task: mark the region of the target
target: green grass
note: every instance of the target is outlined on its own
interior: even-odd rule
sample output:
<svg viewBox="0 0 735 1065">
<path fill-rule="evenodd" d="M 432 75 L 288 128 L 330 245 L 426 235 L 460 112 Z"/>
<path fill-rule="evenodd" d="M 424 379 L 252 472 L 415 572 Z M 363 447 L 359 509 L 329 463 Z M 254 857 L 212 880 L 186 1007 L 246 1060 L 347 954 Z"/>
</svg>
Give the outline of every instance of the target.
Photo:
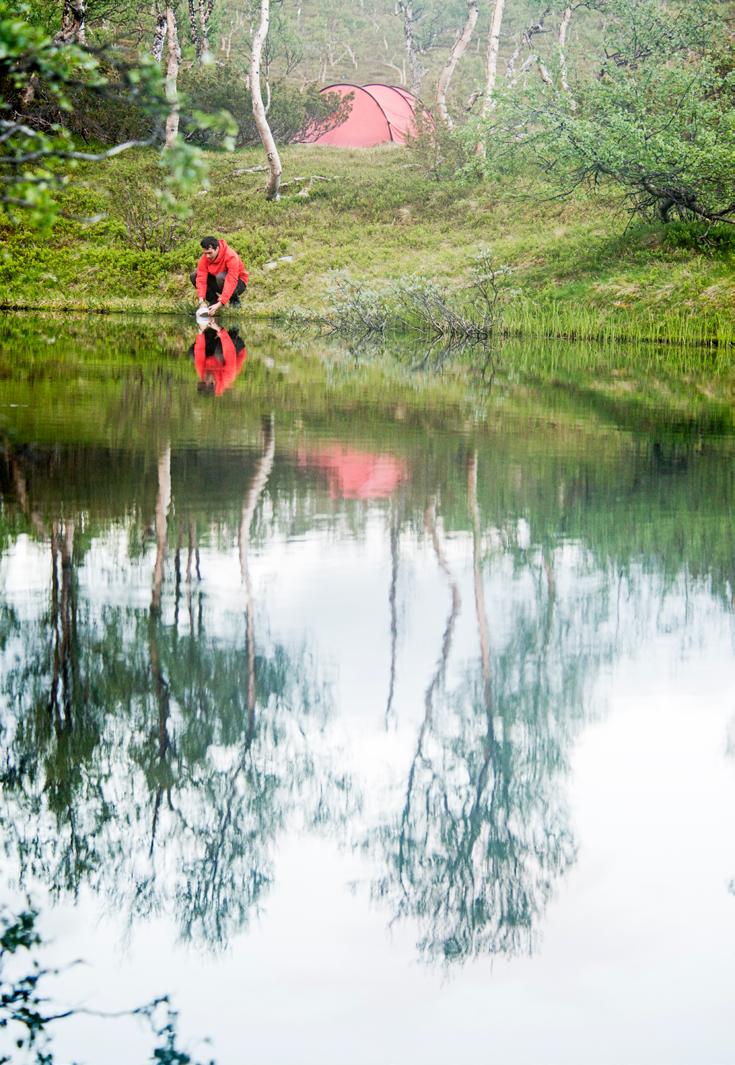
<svg viewBox="0 0 735 1065">
<path fill-rule="evenodd" d="M 350 152 L 294 145 L 283 151 L 285 191 L 279 203 L 265 201 L 263 173 L 236 173 L 263 162 L 258 150 L 210 154 L 210 189 L 193 196 L 193 213 L 169 251 L 141 251 L 130 244 L 122 214 L 126 189 L 145 191 L 157 177 L 153 154 L 139 151 L 82 172 L 75 191 L 66 194 L 65 210 L 76 215 L 106 212 L 106 220 L 94 226 L 63 218 L 44 240 L 22 229 L 1 232 L 5 249 L 0 264 L 0 305 L 107 311 L 127 310 L 177 312 L 194 306 L 188 275 L 198 256 L 198 236 L 212 232 L 223 236 L 241 253 L 252 276 L 244 313 L 254 317 L 282 317 L 297 311 L 313 317 L 323 312 L 335 270 L 374 286 L 413 274 L 428 276 L 449 290 L 467 285 L 474 254 L 488 247 L 499 264 L 509 267 L 506 328 L 511 334 L 730 346 L 735 338 L 732 309 L 735 302 L 735 253 L 732 246 L 699 250 L 675 245 L 662 226 L 629 221 L 621 203 L 611 193 L 579 191 L 569 200 L 548 199 L 546 190 L 509 181 L 507 187 L 435 180 L 421 172 L 410 152 L 390 148 Z"/>
</svg>

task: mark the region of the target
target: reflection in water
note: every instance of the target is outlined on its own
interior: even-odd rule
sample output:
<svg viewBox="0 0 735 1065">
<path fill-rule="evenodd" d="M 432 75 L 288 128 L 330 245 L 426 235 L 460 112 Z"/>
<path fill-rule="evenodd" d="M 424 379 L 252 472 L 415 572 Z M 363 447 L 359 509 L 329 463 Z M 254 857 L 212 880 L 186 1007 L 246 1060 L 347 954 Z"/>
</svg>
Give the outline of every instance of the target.
<svg viewBox="0 0 735 1065">
<path fill-rule="evenodd" d="M 233 385 L 247 357 L 247 349 L 236 328 L 229 330 L 223 328 L 211 318 L 207 325 L 200 324 L 197 338 L 189 350 L 199 379 L 198 390 L 203 393 L 218 396 Z"/>
<path fill-rule="evenodd" d="M 35 879 L 76 895 L 84 882 L 107 894 L 134 919 L 165 909 L 175 911 L 182 934 L 216 946 L 244 926 L 272 879 L 272 855 L 277 837 L 296 810 L 306 825 L 329 819 L 338 824 L 352 800 L 344 778 L 311 745 L 330 712 L 327 691 L 316 681 L 310 657 L 262 639 L 262 651 L 256 646 L 255 604 L 248 562 L 249 529 L 273 463 L 276 435 L 271 418 L 264 425 L 264 443 L 243 500 L 239 539 L 245 617 L 228 617 L 225 633 L 205 605 L 190 565 L 184 594 L 177 552 L 174 604 L 164 599 L 169 509 L 177 493 L 172 488 L 170 447 L 162 448 L 157 465 L 158 487 L 155 509 L 155 550 L 149 611 L 105 605 L 79 599 L 80 556 L 73 557 L 75 523 L 52 524 L 50 612 L 32 621 L 7 608 L 3 614 L 4 700 L 13 715 L 4 722 L 5 848 L 18 861 L 22 883 Z M 180 610 L 183 593 L 189 610 Z"/>
<path fill-rule="evenodd" d="M 326 475 L 330 496 L 334 499 L 353 499 L 364 500 L 389 498 L 407 476 L 406 464 L 390 454 L 376 454 L 357 450 L 348 446 L 332 445 L 310 450 L 303 448 L 299 449 L 299 464 L 303 467 L 312 467 L 321 471 Z"/>
<path fill-rule="evenodd" d="M 356 425 L 352 401 L 324 409 L 323 384 L 297 402 L 279 379 L 258 386 L 258 363 L 229 396 L 234 414 L 226 421 L 222 405 L 191 405 L 191 378 L 179 372 L 180 357 L 149 372 L 138 363 L 97 391 L 99 410 L 59 400 L 69 383 L 46 381 L 44 400 L 57 420 L 47 431 L 33 381 L 23 382 L 14 421 L 5 421 L 0 471 L 0 561 L 6 574 L 44 558 L 45 580 L 36 590 L 4 590 L 0 616 L 3 847 L 22 884 L 76 896 L 85 884 L 133 920 L 172 911 L 182 936 L 221 947 L 257 913 L 271 886 L 279 841 L 296 826 L 327 834 L 339 844 L 366 850 L 379 866 L 370 883 L 388 918 L 412 920 L 423 957 L 449 961 L 532 950 L 548 903 L 577 853 L 564 800 L 571 749 L 585 720 L 601 712 L 592 699 L 598 675 L 657 625 L 689 638 L 696 621 L 681 605 L 695 587 L 730 612 L 733 582 L 732 465 L 713 440 L 655 425 L 610 433 L 578 408 L 559 408 L 544 422 L 546 396 L 528 414 L 528 391 L 497 429 L 416 431 L 433 412 L 409 411 L 391 395 Z M 396 742 L 386 772 L 377 772 L 336 736 L 356 726 L 337 696 L 350 623 L 361 642 L 386 629 L 386 662 L 376 681 L 374 733 Z M 233 332 L 217 329 L 201 332 L 192 349 L 198 376 L 216 396 L 232 384 L 246 356 Z M 343 553 L 363 579 L 333 646 L 317 637 L 339 607 L 344 570 L 329 567 Z M 319 601 L 302 606 L 288 563 L 310 548 L 319 556 Z M 415 611 L 410 600 L 422 564 L 431 593 Z M 436 617 L 436 645 L 412 637 L 426 620 L 417 610 Z M 371 613 L 368 590 L 384 562 L 379 608 Z M 270 598 L 274 587 L 294 608 L 279 614 Z M 268 563 L 276 576 L 270 584 L 259 576 Z"/>
<path fill-rule="evenodd" d="M 376 896 L 385 900 L 397 918 L 414 917 L 420 929 L 419 948 L 428 956 L 451 961 L 483 954 L 514 954 L 532 949 L 539 919 L 560 878 L 574 858 L 575 849 L 564 806 L 561 784 L 575 731 L 584 718 L 587 696 L 601 662 L 609 658 L 614 649 L 604 635 L 604 611 L 599 611 L 599 587 L 591 587 L 587 604 L 577 600 L 573 611 L 586 620 L 583 646 L 568 617 L 557 614 L 553 580 L 537 581 L 522 605 L 514 606 L 510 626 L 503 617 L 507 607 L 487 609 L 481 519 L 477 497 L 478 457 L 474 451 L 467 462 L 467 504 L 472 533 L 472 565 L 478 663 L 469 662 L 454 692 L 446 690 L 447 665 L 461 597 L 437 532 L 434 500 L 427 507 L 425 519 L 439 565 L 449 584 L 450 602 L 436 668 L 424 696 L 424 714 L 408 774 L 402 811 L 376 832 L 370 848 L 381 853 L 386 872 L 373 886 Z M 494 638 L 488 614 L 495 616 L 501 630 Z"/>
</svg>

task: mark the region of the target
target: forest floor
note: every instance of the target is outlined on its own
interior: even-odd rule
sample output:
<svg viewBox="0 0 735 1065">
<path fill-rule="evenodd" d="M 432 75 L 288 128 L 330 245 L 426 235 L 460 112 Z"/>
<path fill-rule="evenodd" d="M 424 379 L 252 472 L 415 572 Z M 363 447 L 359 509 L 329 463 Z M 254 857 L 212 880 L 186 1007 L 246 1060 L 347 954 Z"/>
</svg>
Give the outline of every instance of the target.
<svg viewBox="0 0 735 1065">
<path fill-rule="evenodd" d="M 506 330 L 533 336 L 609 337 L 731 344 L 735 338 L 735 241 L 719 247 L 691 247 L 687 227 L 631 221 L 622 197 L 613 190 L 580 190 L 565 199 L 554 198 L 550 189 L 512 179 L 505 186 L 435 179 L 411 151 L 392 148 L 350 151 L 291 145 L 283 151 L 284 193 L 277 204 L 265 201 L 261 152 L 209 153 L 210 188 L 193 196 L 193 215 L 183 224 L 165 220 L 150 189 L 161 179 L 154 152 L 136 152 L 80 171 L 65 196 L 63 216 L 44 237 L 18 227 L 1 231 L 0 304 L 5 307 L 174 312 L 193 310 L 195 299 L 188 277 L 197 260 L 201 235 L 223 236 L 242 256 L 252 277 L 241 315 L 278 318 L 296 312 L 312 318 L 324 313 L 340 276 L 373 289 L 408 276 L 428 277 L 450 291 L 469 284 L 476 254 L 489 249 L 496 264 L 507 269 L 503 279 Z M 102 214 L 94 225 L 77 219 Z"/>
</svg>

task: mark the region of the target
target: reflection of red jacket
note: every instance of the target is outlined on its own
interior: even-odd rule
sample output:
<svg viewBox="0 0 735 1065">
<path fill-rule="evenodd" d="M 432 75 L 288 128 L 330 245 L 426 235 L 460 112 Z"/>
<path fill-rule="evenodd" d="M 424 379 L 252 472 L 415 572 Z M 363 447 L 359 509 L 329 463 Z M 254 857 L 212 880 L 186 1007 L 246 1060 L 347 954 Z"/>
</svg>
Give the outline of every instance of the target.
<svg viewBox="0 0 735 1065">
<path fill-rule="evenodd" d="M 224 240 L 220 239 L 217 257 L 211 262 L 203 253 L 198 263 L 196 274 L 196 292 L 203 301 L 206 295 L 207 275 L 225 272 L 227 274 L 219 300 L 223 306 L 228 303 L 240 278 L 247 286 L 249 277 L 242 261 L 236 252 L 228 246 Z"/>
<path fill-rule="evenodd" d="M 194 346 L 194 364 L 200 379 L 204 380 L 207 374 L 211 374 L 215 383 L 215 395 L 218 396 L 233 384 L 247 356 L 247 351 L 245 347 L 238 353 L 231 338 L 226 330 L 221 329 L 217 337 L 221 342 L 224 363 L 215 356 L 207 356 L 205 334 L 201 333 L 197 336 Z"/>
</svg>

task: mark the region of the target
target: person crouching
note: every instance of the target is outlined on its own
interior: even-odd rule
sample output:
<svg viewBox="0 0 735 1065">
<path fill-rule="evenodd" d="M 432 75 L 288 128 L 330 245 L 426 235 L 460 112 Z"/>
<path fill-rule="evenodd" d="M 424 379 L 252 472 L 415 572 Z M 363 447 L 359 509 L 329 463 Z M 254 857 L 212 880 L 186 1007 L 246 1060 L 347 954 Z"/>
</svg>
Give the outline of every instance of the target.
<svg viewBox="0 0 735 1065">
<path fill-rule="evenodd" d="M 242 261 L 236 252 L 228 246 L 226 242 L 211 236 L 206 236 L 200 242 L 203 252 L 196 269 L 190 276 L 196 289 L 199 302 L 198 312 L 214 315 L 225 305 L 240 306 L 240 294 L 246 290 L 249 276 Z"/>
</svg>

